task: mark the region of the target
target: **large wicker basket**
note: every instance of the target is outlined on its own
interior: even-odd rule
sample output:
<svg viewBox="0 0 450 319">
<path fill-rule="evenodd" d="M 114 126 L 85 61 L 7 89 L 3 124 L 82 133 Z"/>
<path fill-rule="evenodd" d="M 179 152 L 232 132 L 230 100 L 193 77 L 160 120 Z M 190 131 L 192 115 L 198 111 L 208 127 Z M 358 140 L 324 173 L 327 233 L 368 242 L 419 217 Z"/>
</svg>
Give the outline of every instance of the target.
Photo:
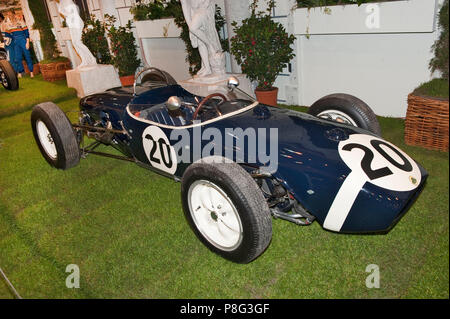
<svg viewBox="0 0 450 319">
<path fill-rule="evenodd" d="M 405 144 L 421 146 L 428 149 L 434 150 L 449 151 L 449 101 L 447 100 L 420 96 L 410 94 L 408 97 L 408 106 L 405 124 Z"/>
<path fill-rule="evenodd" d="M 40 64 L 40 70 L 42 74 L 44 80 L 52 82 L 54 81 L 66 79 L 66 71 L 71 69 L 71 62 L 69 61 L 65 61 L 61 62 L 55 62 L 47 64 Z"/>
</svg>

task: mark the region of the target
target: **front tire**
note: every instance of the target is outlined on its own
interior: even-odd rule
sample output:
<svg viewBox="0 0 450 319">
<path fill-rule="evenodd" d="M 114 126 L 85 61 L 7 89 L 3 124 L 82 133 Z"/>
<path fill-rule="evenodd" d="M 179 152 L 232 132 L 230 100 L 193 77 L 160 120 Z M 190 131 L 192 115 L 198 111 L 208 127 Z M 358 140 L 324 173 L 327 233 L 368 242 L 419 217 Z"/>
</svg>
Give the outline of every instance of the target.
<svg viewBox="0 0 450 319">
<path fill-rule="evenodd" d="M 263 253 L 270 243 L 272 235 L 272 224 L 270 212 L 265 199 L 255 182 L 245 170 L 235 163 L 208 163 L 204 161 L 200 161 L 189 166 L 183 176 L 181 192 L 183 208 L 186 219 L 196 235 L 204 245 L 214 252 L 227 259 L 239 263 L 249 263 Z"/>
<path fill-rule="evenodd" d="M 56 168 L 65 170 L 74 167 L 79 163 L 80 155 L 79 145 L 75 133 L 69 120 L 65 114 L 56 104 L 50 102 L 46 102 L 34 106 L 31 116 L 31 124 L 35 140 L 43 156 L 50 165 Z"/>
<path fill-rule="evenodd" d="M 376 116 L 370 107 L 363 101 L 349 94 L 338 93 L 325 96 L 317 101 L 309 108 L 308 113 L 317 117 L 337 122 L 362 128 L 367 130 L 381 137 L 381 129 Z"/>
</svg>

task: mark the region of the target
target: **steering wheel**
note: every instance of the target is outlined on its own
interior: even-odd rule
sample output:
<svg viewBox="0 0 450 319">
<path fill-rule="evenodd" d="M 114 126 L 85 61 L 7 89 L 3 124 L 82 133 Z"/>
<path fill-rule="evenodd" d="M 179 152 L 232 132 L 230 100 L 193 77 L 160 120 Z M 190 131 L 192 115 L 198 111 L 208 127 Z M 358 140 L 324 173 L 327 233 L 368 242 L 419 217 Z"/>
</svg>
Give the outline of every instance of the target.
<svg viewBox="0 0 450 319">
<path fill-rule="evenodd" d="M 199 104 L 196 110 L 193 115 L 192 120 L 195 120 L 197 117 L 199 112 L 202 108 L 205 103 L 212 98 L 217 96 L 221 98 L 222 98 L 223 102 L 226 102 L 227 100 L 227 99 L 223 94 L 219 93 L 212 93 L 204 98 Z M 216 105 L 214 105 L 215 109 L 219 116 L 223 115 L 222 114 L 218 108 L 218 106 Z"/>
</svg>

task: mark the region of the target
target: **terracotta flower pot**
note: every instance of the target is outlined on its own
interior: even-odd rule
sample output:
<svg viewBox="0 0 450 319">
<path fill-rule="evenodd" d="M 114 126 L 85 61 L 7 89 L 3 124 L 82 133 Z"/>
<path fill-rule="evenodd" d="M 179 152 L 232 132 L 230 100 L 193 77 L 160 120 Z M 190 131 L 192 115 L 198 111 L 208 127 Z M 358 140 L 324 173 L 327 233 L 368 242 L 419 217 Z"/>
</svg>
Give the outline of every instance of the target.
<svg viewBox="0 0 450 319">
<path fill-rule="evenodd" d="M 121 83 L 123 87 L 130 86 L 132 86 L 134 83 L 134 79 L 135 79 L 134 75 L 130 75 L 128 76 L 121 76 L 120 79 Z"/>
<path fill-rule="evenodd" d="M 255 92 L 256 97 L 259 102 L 270 106 L 277 106 L 277 102 L 278 88 L 276 87 L 271 88 L 273 89 L 267 90 L 262 90 L 256 89 Z"/>
</svg>

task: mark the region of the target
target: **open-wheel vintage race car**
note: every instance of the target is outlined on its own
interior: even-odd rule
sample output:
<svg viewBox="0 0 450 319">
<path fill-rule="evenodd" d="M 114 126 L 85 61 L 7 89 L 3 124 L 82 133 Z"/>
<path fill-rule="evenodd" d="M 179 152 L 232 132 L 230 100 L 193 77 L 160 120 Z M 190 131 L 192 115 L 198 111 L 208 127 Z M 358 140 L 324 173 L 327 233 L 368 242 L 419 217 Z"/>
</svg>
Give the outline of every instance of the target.
<svg viewBox="0 0 450 319">
<path fill-rule="evenodd" d="M 148 68 L 137 74 L 134 87 L 116 88 L 81 98 L 79 123 L 71 123 L 63 111 L 55 104 L 48 102 L 36 105 L 32 111 L 31 122 L 35 139 L 42 154 L 49 164 L 59 169 L 69 169 L 91 154 L 105 156 L 137 163 L 141 166 L 181 182 L 181 200 L 186 219 L 199 239 L 211 250 L 232 261 L 246 263 L 255 259 L 268 247 L 272 236 L 272 217 L 286 220 L 299 225 L 309 225 L 315 220 L 328 230 L 345 233 L 388 232 L 403 215 L 423 188 L 428 173 L 417 163 L 399 148 L 380 137 L 381 132 L 376 116 L 364 102 L 348 94 L 332 94 L 321 99 L 310 107 L 309 114 L 260 104 L 238 88 L 238 80 L 230 78 L 222 90 L 205 97 L 195 95 L 185 90 L 167 73 L 155 68 Z M 97 147 L 104 143 L 122 152 L 122 156 L 98 151 Z"/>
</svg>

